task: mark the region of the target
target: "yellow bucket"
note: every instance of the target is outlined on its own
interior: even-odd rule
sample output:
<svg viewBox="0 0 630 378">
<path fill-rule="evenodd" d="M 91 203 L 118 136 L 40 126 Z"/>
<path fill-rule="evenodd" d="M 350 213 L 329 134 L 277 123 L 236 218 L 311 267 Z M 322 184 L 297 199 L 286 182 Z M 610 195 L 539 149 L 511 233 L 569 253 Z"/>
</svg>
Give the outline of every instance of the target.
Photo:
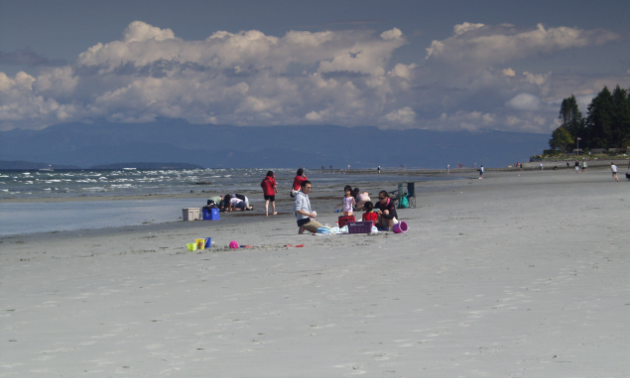
<svg viewBox="0 0 630 378">
<path fill-rule="evenodd" d="M 189 243 L 188 242 L 187 247 L 189 251 L 193 251 L 197 250 L 197 243 Z"/>
<path fill-rule="evenodd" d="M 195 239 L 197 248 L 198 249 L 200 250 L 205 249 L 205 238 L 201 239 Z"/>
</svg>

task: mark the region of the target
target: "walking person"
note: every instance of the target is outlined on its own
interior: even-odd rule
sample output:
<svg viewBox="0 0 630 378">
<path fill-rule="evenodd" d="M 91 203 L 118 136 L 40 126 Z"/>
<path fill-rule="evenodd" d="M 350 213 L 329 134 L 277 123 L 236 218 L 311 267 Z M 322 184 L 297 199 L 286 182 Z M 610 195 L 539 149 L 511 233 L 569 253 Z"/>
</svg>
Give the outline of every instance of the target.
<svg viewBox="0 0 630 378">
<path fill-rule="evenodd" d="M 483 165 L 481 165 L 479 171 L 480 175 L 479 179 L 483 179 L 484 168 Z"/>
<path fill-rule="evenodd" d="M 611 162 L 612 177 L 614 178 L 616 182 L 619 182 L 617 175 L 617 167 L 614 162 Z"/>
<path fill-rule="evenodd" d="M 575 170 L 576 174 L 580 173 L 580 165 L 578 161 L 579 160 L 575 160 L 574 167 L 575 165 Z"/>
<path fill-rule="evenodd" d="M 586 161 L 583 161 L 582 163 L 581 170 L 582 168 L 582 173 L 586 173 L 586 168 L 587 170 L 588 165 Z"/>
<path fill-rule="evenodd" d="M 261 183 L 261 187 L 263 188 L 263 192 L 265 203 L 266 216 L 268 216 L 269 203 L 271 202 L 272 208 L 272 215 L 277 215 L 275 204 L 275 195 L 278 191 L 277 189 L 277 185 L 273 171 L 268 171 L 266 176 Z"/>
</svg>

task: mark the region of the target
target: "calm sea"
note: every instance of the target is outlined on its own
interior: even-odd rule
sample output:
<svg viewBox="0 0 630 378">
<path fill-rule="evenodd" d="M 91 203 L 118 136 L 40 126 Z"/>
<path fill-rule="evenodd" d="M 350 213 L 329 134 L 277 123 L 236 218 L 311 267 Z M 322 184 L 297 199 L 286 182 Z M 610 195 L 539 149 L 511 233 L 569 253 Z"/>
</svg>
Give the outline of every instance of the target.
<svg viewBox="0 0 630 378">
<path fill-rule="evenodd" d="M 198 199 L 123 200 L 115 201 L 31 202 L 7 203 L 2 199 L 138 196 L 188 193 L 192 190 L 209 192 L 208 196 L 237 192 L 260 191 L 260 183 L 266 174 L 267 169 L 209 169 L 187 170 L 129 170 L 70 170 L 48 171 L 30 170 L 0 171 L 0 236 L 30 233 L 111 227 L 175 221 L 179 219 L 182 208 L 204 206 Z M 338 191 L 345 183 L 360 187 L 362 183 L 387 182 L 401 181 L 400 175 L 347 174 L 342 171 L 316 170 L 305 173 L 320 190 Z M 280 192 L 289 192 L 296 170 L 292 169 L 274 169 Z M 447 177 L 416 177 L 413 181 L 443 180 Z M 255 202 L 263 200 L 257 196 L 249 200 Z"/>
</svg>

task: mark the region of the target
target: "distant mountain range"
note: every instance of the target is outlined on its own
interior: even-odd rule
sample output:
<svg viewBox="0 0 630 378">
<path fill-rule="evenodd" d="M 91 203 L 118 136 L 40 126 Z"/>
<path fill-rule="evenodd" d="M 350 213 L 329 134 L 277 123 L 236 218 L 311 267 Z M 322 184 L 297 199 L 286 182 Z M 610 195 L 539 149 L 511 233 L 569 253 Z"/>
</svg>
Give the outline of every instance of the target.
<svg viewBox="0 0 630 378">
<path fill-rule="evenodd" d="M 45 164 L 87 167 L 102 166 L 117 168 L 130 162 L 149 162 L 165 164 L 185 163 L 212 168 L 283 168 L 332 166 L 337 168 L 396 167 L 404 164 L 408 167 L 443 168 L 449 163 L 453 168 L 459 163 L 468 166 L 483 164 L 487 167 L 499 167 L 526 160 L 529 156 L 542 153 L 551 135 L 494 131 L 472 132 L 442 132 L 416 129 L 400 130 L 384 130 L 368 126 L 350 128 L 330 125 L 312 126 L 289 126 L 241 127 L 226 125 L 192 125 L 183 120 L 168 119 L 145 124 L 129 124 L 102 122 L 92 124 L 70 123 L 56 125 L 40 130 L 13 130 L 0 132 L 0 161 L 33 161 Z"/>
</svg>

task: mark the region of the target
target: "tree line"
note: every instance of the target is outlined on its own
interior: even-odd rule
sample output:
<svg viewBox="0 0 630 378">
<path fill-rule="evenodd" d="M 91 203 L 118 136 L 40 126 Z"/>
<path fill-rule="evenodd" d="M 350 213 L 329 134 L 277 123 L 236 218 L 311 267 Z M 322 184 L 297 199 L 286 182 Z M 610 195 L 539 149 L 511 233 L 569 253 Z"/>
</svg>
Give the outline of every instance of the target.
<svg viewBox="0 0 630 378">
<path fill-rule="evenodd" d="M 612 92 L 606 87 L 592 100 L 587 109 L 587 116 L 583 118 L 574 95 L 563 100 L 560 108 L 559 117 L 561 124 L 552 134 L 549 144 L 552 150 L 557 151 L 571 152 L 576 146 L 579 138 L 580 149 L 607 148 L 624 148 L 630 145 L 630 90 L 621 89 L 618 84 Z"/>
</svg>

